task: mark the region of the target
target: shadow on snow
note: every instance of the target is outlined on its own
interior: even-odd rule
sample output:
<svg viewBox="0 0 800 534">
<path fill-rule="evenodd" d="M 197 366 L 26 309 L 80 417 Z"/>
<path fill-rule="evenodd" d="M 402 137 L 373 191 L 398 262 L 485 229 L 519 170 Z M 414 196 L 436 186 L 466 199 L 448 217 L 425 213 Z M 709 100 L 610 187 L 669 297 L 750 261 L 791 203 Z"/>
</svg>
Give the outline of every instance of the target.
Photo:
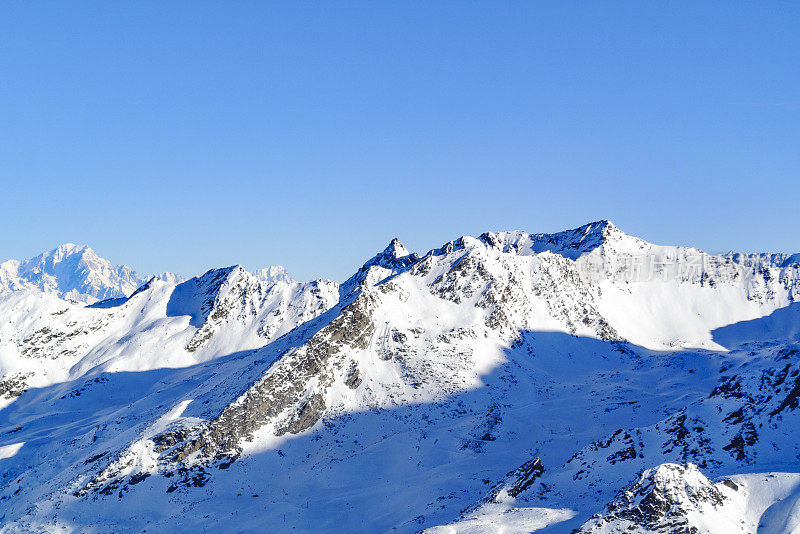
<svg viewBox="0 0 800 534">
<path fill-rule="evenodd" d="M 525 331 L 513 346 L 505 350 L 505 361 L 483 377 L 481 388 L 453 392 L 436 401 L 378 408 L 326 418 L 310 431 L 281 440 L 276 446 L 244 456 L 225 470 L 210 465 L 206 485 L 166 493 L 170 477 L 152 476 L 116 496 L 65 497 L 59 508 L 43 512 L 80 526 L 124 519 L 132 529 L 142 528 L 151 520 L 175 514 L 179 530 L 236 524 L 242 531 L 272 529 L 374 531 L 412 531 L 454 521 L 466 507 L 482 498 L 496 481 L 526 461 L 539 455 L 547 471 L 563 465 L 575 451 L 619 429 L 651 425 L 668 413 L 706 396 L 715 384 L 721 353 L 706 351 L 658 352 L 625 343 L 612 343 L 560 333 Z M 1 460 L 0 521 L 18 519 L 33 501 L 51 500 L 49 492 L 68 487 L 78 474 L 97 474 L 157 419 L 183 400 L 192 400 L 183 416 L 211 419 L 256 381 L 282 353 L 274 342 L 263 349 L 232 354 L 187 368 L 105 373 L 28 391 L 0 413 L 0 446 L 25 442 L 17 454 Z M 722 344 L 736 342 L 762 329 L 780 334 L 797 331 L 797 304 L 767 317 L 714 330 L 715 339 Z M 549 499 L 543 506 L 579 509 L 579 516 L 548 531 L 569 531 L 600 509 L 564 498 Z M 312 322 L 297 342 L 308 338 L 336 314 L 336 308 Z M 597 502 L 609 501 L 619 488 L 598 489 Z M 184 507 L 188 500 L 196 502 L 190 514 Z"/>
</svg>

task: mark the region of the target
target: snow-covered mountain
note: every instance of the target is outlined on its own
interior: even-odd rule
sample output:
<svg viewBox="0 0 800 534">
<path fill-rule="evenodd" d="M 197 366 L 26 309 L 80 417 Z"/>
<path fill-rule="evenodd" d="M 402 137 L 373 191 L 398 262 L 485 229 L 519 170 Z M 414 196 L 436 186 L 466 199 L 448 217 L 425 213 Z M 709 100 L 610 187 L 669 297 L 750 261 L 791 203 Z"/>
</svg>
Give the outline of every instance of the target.
<svg viewBox="0 0 800 534">
<path fill-rule="evenodd" d="M 340 285 L 329 281 L 295 282 L 279 267 L 251 273 L 238 266 L 214 270 L 186 281 L 157 278 L 88 306 L 65 300 L 67 285 L 30 290 L 31 282 L 8 286 L 0 297 L 0 523 L 5 531 L 88 530 L 106 532 L 151 530 L 489 532 L 791 532 L 800 529 L 800 256 L 784 254 L 709 255 L 695 248 L 658 246 L 626 234 L 606 220 L 555 234 L 504 232 L 461 237 L 419 257 L 394 240 Z M 20 280 L 19 265 L 5 268 Z"/>
<path fill-rule="evenodd" d="M 36 290 L 52 294 L 73 302 L 90 303 L 110 298 L 127 296 L 140 286 L 145 281 L 129 268 L 123 265 L 114 265 L 107 260 L 97 256 L 91 248 L 85 245 L 63 244 L 52 250 L 25 261 L 11 260 L 0 263 L 0 293 L 23 290 Z"/>
</svg>

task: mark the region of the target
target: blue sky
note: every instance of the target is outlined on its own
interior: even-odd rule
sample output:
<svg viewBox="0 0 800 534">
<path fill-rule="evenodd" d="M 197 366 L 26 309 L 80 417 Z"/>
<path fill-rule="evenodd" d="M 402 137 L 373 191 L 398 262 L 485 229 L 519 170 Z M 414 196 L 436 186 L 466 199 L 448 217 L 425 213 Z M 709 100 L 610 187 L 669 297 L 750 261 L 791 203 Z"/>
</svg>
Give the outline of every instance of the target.
<svg viewBox="0 0 800 534">
<path fill-rule="evenodd" d="M 662 244 L 692 244 L 711 251 L 800 250 L 797 216 L 800 183 L 800 4 L 793 2 L 161 2 L 52 2 L 5 2 L 0 9 L 0 258 L 26 258 L 64 242 L 89 243 L 102 255 L 146 273 L 170 270 L 186 275 L 239 262 L 250 268 L 283 263 L 295 277 L 343 279 L 396 235 L 411 249 L 423 252 L 456 237 L 490 230 L 556 231 L 606 217 L 628 232 Z"/>
</svg>

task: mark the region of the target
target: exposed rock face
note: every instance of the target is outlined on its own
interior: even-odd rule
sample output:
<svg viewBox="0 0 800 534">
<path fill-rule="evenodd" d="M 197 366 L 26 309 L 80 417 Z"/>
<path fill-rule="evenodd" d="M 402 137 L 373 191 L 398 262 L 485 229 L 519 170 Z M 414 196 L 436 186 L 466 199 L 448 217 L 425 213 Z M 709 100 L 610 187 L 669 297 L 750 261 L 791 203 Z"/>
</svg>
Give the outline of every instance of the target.
<svg viewBox="0 0 800 534">
<path fill-rule="evenodd" d="M 355 389 L 361 384 L 362 380 L 359 375 L 359 370 L 357 365 L 355 362 L 351 362 L 351 364 L 348 370 L 346 379 L 345 383 L 350 389 Z"/>
<path fill-rule="evenodd" d="M 315 425 L 322 417 L 326 408 L 325 391 L 332 383 L 336 373 L 343 368 L 349 351 L 365 348 L 374 330 L 369 314 L 370 295 L 362 295 L 343 309 L 340 315 L 311 338 L 301 347 L 286 354 L 256 383 L 212 421 L 200 429 L 198 436 L 170 451 L 168 457 L 171 462 L 182 462 L 197 452 L 205 461 L 239 454 L 241 441 L 251 438 L 254 432 L 268 423 L 274 423 L 276 435 L 301 432 Z M 161 438 L 164 443 L 178 442 L 172 437 Z"/>
<path fill-rule="evenodd" d="M 593 519 L 576 532 L 580 533 L 601 532 L 624 532 L 632 530 L 639 532 L 686 534 L 697 534 L 704 527 L 697 523 L 697 517 L 720 511 L 728 492 L 737 490 L 736 485 L 730 481 L 715 484 L 704 475 L 692 464 L 664 464 L 655 468 L 645 471 L 633 485 L 619 494 L 615 500 L 609 504 L 600 516 Z"/>
<path fill-rule="evenodd" d="M 11 374 L 7 376 L 2 380 L 0 380 L 0 399 L 10 400 L 19 396 L 27 389 L 25 379 L 29 377 L 33 373 L 28 373 L 24 374 Z"/>
<path fill-rule="evenodd" d="M 517 468 L 507 474 L 498 482 L 494 485 L 486 496 L 465 510 L 463 514 L 467 514 L 476 510 L 486 503 L 497 503 L 510 499 L 512 500 L 531 487 L 544 472 L 544 468 L 539 458 L 535 458 L 527 461 Z"/>
</svg>

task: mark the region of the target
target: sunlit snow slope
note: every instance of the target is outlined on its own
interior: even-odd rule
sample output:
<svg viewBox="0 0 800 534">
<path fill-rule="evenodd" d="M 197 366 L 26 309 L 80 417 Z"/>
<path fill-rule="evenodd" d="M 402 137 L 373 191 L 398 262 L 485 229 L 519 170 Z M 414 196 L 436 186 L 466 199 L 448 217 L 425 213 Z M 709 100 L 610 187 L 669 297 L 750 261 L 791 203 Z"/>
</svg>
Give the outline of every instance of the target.
<svg viewBox="0 0 800 534">
<path fill-rule="evenodd" d="M 295 282 L 277 267 L 252 273 L 238 267 L 218 269 L 185 281 L 155 277 L 131 291 L 116 282 L 91 285 L 41 282 L 15 261 L 2 264 L 0 309 L 0 523 L 6 531 L 261 531 L 534 532 L 791 532 L 800 525 L 800 303 L 800 257 L 782 254 L 712 256 L 693 248 L 657 246 L 626 234 L 606 220 L 556 234 L 501 232 L 460 238 L 419 257 L 394 240 L 341 285 L 329 281 Z M 117 287 L 118 293 L 91 293 L 87 287 Z M 79 274 L 58 274 L 65 281 L 87 276 Z M 74 290 L 95 298 L 76 300 Z"/>
</svg>

